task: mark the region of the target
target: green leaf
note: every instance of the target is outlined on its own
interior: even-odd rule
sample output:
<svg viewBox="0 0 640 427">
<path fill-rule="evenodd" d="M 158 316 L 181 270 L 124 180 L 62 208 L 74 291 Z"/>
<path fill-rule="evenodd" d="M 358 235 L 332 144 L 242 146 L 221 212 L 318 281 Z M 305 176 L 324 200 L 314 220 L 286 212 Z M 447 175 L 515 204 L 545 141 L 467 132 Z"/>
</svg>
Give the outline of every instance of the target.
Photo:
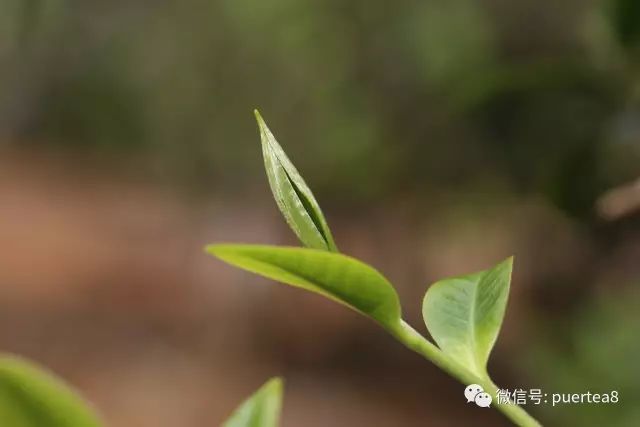
<svg viewBox="0 0 640 427">
<path fill-rule="evenodd" d="M 102 425 L 98 418 L 84 401 L 59 379 L 52 374 L 21 358 L 12 355 L 0 354 L 0 426 L 23 427 L 97 427 Z"/>
<path fill-rule="evenodd" d="M 223 427 L 275 427 L 278 425 L 282 403 L 283 384 L 281 378 L 272 378 L 250 397 L 238 407 L 227 421 L 223 425 Z"/>
<path fill-rule="evenodd" d="M 311 248 L 338 252 L 328 225 L 317 201 L 304 180 L 277 141 L 257 110 L 254 111 L 259 126 L 265 166 L 270 186 L 278 207 L 289 225 L 304 245 Z"/>
<path fill-rule="evenodd" d="M 254 245 L 209 245 L 206 251 L 232 265 L 280 282 L 321 294 L 369 316 L 387 328 L 394 329 L 399 325 L 401 313 L 399 299 L 393 286 L 378 271 L 366 264 L 353 258 L 341 254 L 312 249 Z"/>
<path fill-rule="evenodd" d="M 442 280 L 432 285 L 426 293 L 423 303 L 423 316 L 428 330 L 443 352 L 478 375 L 487 377 L 486 367 L 489 355 L 497 338 L 504 315 L 509 291 L 512 267 L 512 257 L 491 269 L 470 275 Z"/>
</svg>

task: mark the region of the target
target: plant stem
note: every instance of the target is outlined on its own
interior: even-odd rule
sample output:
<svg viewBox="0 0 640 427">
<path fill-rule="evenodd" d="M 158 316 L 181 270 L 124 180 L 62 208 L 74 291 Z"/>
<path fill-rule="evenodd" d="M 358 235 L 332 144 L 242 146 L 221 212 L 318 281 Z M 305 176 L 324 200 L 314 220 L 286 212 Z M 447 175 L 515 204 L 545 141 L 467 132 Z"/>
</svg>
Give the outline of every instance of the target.
<svg viewBox="0 0 640 427">
<path fill-rule="evenodd" d="M 466 385 L 475 384 L 481 385 L 486 390 L 495 391 L 499 388 L 486 376 L 482 377 L 475 374 L 449 357 L 436 346 L 420 334 L 412 327 L 402 320 L 397 329 L 390 331 L 394 337 L 408 348 L 421 355 L 452 376 Z M 516 425 L 523 427 L 541 427 L 541 424 L 527 413 L 523 408 L 513 403 L 500 403 L 496 399 L 492 404 Z"/>
</svg>

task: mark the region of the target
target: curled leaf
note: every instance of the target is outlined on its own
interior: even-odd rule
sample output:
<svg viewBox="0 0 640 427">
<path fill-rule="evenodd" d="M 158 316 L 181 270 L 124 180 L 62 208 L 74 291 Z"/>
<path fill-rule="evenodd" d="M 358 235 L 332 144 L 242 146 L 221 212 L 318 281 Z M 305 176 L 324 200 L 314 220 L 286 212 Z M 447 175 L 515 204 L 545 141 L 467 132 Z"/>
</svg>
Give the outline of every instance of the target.
<svg viewBox="0 0 640 427">
<path fill-rule="evenodd" d="M 52 374 L 21 358 L 12 355 L 0 354 L 0 426 L 23 427 L 98 427 L 102 425 L 98 418 L 84 401 L 59 379 Z"/>
<path fill-rule="evenodd" d="M 487 377 L 486 368 L 489 355 L 497 338 L 505 312 L 512 271 L 512 257 L 491 269 L 465 276 L 441 280 L 432 285 L 427 291 L 423 301 L 423 316 L 428 330 L 443 352 L 478 375 Z"/>
<path fill-rule="evenodd" d="M 304 245 L 311 248 L 338 252 L 328 225 L 317 201 L 304 180 L 277 141 L 257 110 L 254 111 L 259 126 L 265 167 L 271 189 L 278 206 L 289 225 Z"/>
<path fill-rule="evenodd" d="M 396 328 L 400 322 L 401 312 L 398 295 L 393 287 L 384 276 L 372 267 L 355 259 L 341 254 L 311 249 L 256 245 L 209 245 L 206 251 L 232 265 L 277 281 L 318 293 L 343 304 L 372 318 L 390 330 Z"/>
<path fill-rule="evenodd" d="M 230 417 L 222 426 L 225 427 L 278 427 L 282 403 L 283 383 L 280 378 L 272 378 L 250 397 L 239 406 Z"/>
</svg>

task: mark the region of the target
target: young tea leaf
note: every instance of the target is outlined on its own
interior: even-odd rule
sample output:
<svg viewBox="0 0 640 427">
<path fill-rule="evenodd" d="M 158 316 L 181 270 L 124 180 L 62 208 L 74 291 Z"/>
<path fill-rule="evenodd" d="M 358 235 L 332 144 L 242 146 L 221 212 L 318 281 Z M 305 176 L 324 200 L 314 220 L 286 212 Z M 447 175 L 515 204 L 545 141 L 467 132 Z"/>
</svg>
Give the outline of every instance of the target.
<svg viewBox="0 0 640 427">
<path fill-rule="evenodd" d="M 98 418 L 82 399 L 60 380 L 50 373 L 21 358 L 12 355 L 0 354 L 0 426 L 23 427 L 98 427 L 102 425 Z"/>
<path fill-rule="evenodd" d="M 221 426 L 226 427 L 277 427 L 280 415 L 282 403 L 283 384 L 281 378 L 272 378 L 250 397 L 238 407 L 227 421 Z"/>
<path fill-rule="evenodd" d="M 209 245 L 206 251 L 232 265 L 280 282 L 321 294 L 369 316 L 387 328 L 392 330 L 399 325 L 401 313 L 399 299 L 393 286 L 377 270 L 358 260 L 341 254 L 312 249 L 254 245 Z"/>
<path fill-rule="evenodd" d="M 259 126 L 265 167 L 272 192 L 279 208 L 289 225 L 304 245 L 311 248 L 338 252 L 330 230 L 318 203 L 304 180 L 277 141 L 256 109 L 255 114 Z"/>
<path fill-rule="evenodd" d="M 512 267 L 512 257 L 491 269 L 470 275 L 442 280 L 432 285 L 426 293 L 423 303 L 423 316 L 428 330 L 443 352 L 478 375 L 486 377 L 486 366 L 489 355 L 496 340 L 502 323 L 508 296 Z"/>
</svg>

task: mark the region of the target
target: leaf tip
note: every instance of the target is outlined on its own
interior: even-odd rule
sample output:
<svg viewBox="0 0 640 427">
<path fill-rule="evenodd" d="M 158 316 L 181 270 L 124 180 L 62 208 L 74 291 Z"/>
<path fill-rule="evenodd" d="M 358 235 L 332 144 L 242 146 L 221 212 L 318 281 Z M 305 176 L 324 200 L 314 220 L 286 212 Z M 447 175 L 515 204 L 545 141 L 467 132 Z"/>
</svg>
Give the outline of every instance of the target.
<svg viewBox="0 0 640 427">
<path fill-rule="evenodd" d="M 252 249 L 259 249 L 260 245 L 249 245 L 237 244 L 224 243 L 220 244 L 212 244 L 205 246 L 205 252 L 228 264 L 238 266 L 238 257 L 242 258 L 250 253 Z"/>
<path fill-rule="evenodd" d="M 223 259 L 224 255 L 228 253 L 231 245 L 221 244 L 209 244 L 204 247 L 204 251 L 209 254 L 221 259 Z"/>
<path fill-rule="evenodd" d="M 253 112 L 256 120 L 260 128 L 266 126 L 265 122 L 260 113 L 258 109 L 254 109 Z"/>
<path fill-rule="evenodd" d="M 270 391 L 278 394 L 282 394 L 284 387 L 284 379 L 281 377 L 277 376 L 271 378 L 265 383 L 264 388 Z"/>
<path fill-rule="evenodd" d="M 504 265 L 506 267 L 510 270 L 512 270 L 515 256 L 513 255 L 512 255 L 507 258 L 503 260 L 500 264 L 500 265 Z"/>
</svg>

